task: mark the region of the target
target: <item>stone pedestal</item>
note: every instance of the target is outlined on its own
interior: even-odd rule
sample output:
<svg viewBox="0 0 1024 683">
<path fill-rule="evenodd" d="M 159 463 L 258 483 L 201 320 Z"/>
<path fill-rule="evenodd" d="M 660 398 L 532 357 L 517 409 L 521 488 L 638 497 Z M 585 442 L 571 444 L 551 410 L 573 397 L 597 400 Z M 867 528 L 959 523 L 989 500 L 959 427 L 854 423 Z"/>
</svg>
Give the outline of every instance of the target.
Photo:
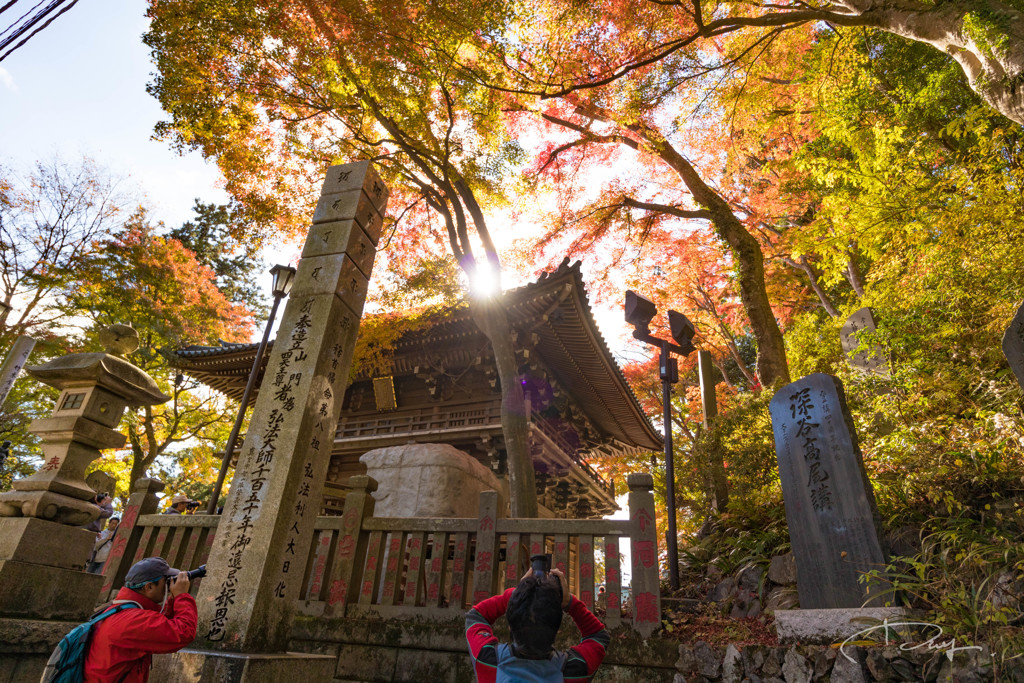
<svg viewBox="0 0 1024 683">
<path fill-rule="evenodd" d="M 89 531 L 34 518 L 0 518 L 0 617 L 36 619 L 86 619 L 91 615 L 102 580 L 102 576 L 84 573 L 85 564 L 96 535 Z"/>
<path fill-rule="evenodd" d="M 877 632 L 883 636 L 887 623 L 890 637 L 900 634 L 905 637 L 910 632 L 907 627 L 899 624 L 916 621 L 901 607 L 866 607 L 842 609 L 800 609 L 779 611 L 775 612 L 775 627 L 780 644 L 828 644 L 841 643 L 847 639 L 860 641 L 869 640 L 876 641 L 881 639 L 862 632 L 877 628 Z"/>
<path fill-rule="evenodd" d="M 154 656 L 150 679 L 156 681 L 174 681 L 178 683 L 276 683 L 283 681 L 293 681 L 307 683 L 332 680 L 337 664 L 336 656 L 299 653 L 262 654 L 244 654 L 193 649 L 186 649 L 172 654 Z"/>
<path fill-rule="evenodd" d="M 50 621 L 0 617 L 0 683 L 38 683 L 49 656 L 60 640 L 81 621 Z"/>
</svg>

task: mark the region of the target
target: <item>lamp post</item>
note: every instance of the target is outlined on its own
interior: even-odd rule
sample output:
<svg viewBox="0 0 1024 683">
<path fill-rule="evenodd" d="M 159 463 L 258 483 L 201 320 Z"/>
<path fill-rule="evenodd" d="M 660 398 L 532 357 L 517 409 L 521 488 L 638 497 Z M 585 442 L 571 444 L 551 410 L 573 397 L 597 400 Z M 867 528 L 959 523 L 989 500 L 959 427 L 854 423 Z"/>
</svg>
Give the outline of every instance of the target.
<svg viewBox="0 0 1024 683">
<path fill-rule="evenodd" d="M 212 492 L 207 510 L 207 514 L 215 514 L 220 495 L 235 445 L 263 359 L 270 334 L 280 302 L 290 292 L 296 272 L 295 268 L 278 264 L 269 269 L 272 276 L 272 291 L 274 299 L 261 341 L 241 400 L 239 410 L 233 428 L 226 445 L 216 484 Z"/>
<path fill-rule="evenodd" d="M 668 526 L 666 542 L 669 567 L 669 578 L 671 589 L 679 589 L 678 555 L 676 525 L 675 487 L 671 417 L 671 384 L 678 382 L 678 364 L 676 359 L 671 357 L 671 352 L 685 356 L 694 350 L 692 339 L 695 333 L 694 325 L 682 314 L 674 310 L 668 312 L 670 332 L 675 344 L 653 336 L 648 327 L 658 311 L 654 303 L 631 290 L 627 290 L 625 301 L 625 320 L 635 327 L 632 337 L 659 348 L 659 367 L 663 388 L 663 414 L 665 454 L 666 500 L 668 511 Z"/>
</svg>

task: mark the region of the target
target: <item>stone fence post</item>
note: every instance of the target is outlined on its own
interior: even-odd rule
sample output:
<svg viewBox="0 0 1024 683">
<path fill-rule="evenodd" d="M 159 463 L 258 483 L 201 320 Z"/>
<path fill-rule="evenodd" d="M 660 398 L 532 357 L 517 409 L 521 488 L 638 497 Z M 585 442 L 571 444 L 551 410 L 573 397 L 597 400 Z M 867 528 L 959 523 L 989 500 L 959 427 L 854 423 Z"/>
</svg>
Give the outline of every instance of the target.
<svg viewBox="0 0 1024 683">
<path fill-rule="evenodd" d="M 497 563 L 496 528 L 498 493 L 494 491 L 482 491 L 479 497 L 479 508 L 476 544 L 475 564 L 473 570 L 473 593 L 472 602 L 475 603 L 494 595 L 497 587 L 496 580 L 498 576 L 495 571 Z"/>
<path fill-rule="evenodd" d="M 366 475 L 357 475 L 350 478 L 349 485 L 352 489 L 346 496 L 341 528 L 339 532 L 335 555 L 327 581 L 329 587 L 324 616 L 344 616 L 346 605 L 357 600 L 359 595 L 361 577 L 355 573 L 362 570 L 362 560 L 365 556 L 368 542 L 368 534 L 362 531 L 363 520 L 373 516 L 375 501 L 371 493 L 377 490 L 378 484 L 374 479 Z"/>
<path fill-rule="evenodd" d="M 631 598 L 633 602 L 633 628 L 645 638 L 660 626 L 660 583 L 652 474 L 647 473 L 635 473 L 627 475 L 627 483 L 629 488 L 628 505 L 632 529 L 630 537 L 632 570 L 631 589 Z"/>
<path fill-rule="evenodd" d="M 136 481 L 115 534 L 112 546 L 103 570 L 104 582 L 99 595 L 99 603 L 112 599 L 112 593 L 119 589 L 136 553 L 143 529 L 137 526 L 138 516 L 156 513 L 159 503 L 157 494 L 164 490 L 165 484 L 157 479 L 141 478 Z"/>
</svg>

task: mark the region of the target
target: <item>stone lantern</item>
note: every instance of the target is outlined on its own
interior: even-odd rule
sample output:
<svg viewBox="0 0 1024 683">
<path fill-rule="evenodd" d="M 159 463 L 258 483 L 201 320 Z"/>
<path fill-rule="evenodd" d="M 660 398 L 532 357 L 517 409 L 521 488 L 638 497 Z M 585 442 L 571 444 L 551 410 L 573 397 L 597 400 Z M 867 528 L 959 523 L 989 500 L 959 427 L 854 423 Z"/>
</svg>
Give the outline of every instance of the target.
<svg viewBox="0 0 1024 683">
<path fill-rule="evenodd" d="M 123 447 L 127 438 L 114 430 L 127 408 L 161 404 L 169 400 L 149 375 L 120 356 L 138 349 L 138 333 L 128 325 L 113 325 L 100 333 L 108 353 L 73 353 L 25 370 L 35 379 L 61 390 L 53 416 L 33 421 L 29 430 L 42 438 L 43 464 L 35 474 L 13 482 L 13 490 L 0 494 L 0 617 L 78 618 L 91 612 L 103 577 L 82 572 L 96 535 L 80 527 L 98 518 L 100 509 L 89 501 L 96 495 L 84 478 L 86 467 L 106 449 Z"/>
</svg>

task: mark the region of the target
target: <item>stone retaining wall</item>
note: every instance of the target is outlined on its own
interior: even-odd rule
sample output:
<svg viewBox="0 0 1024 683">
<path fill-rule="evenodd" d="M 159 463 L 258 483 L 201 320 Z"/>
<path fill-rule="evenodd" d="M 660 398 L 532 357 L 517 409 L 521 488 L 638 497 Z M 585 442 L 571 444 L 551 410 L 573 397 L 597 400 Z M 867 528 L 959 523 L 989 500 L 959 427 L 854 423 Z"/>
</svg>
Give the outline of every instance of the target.
<svg viewBox="0 0 1024 683">
<path fill-rule="evenodd" d="M 56 645 L 79 622 L 50 621 L 0 618 L 0 683 L 38 683 L 46 662 Z"/>
<path fill-rule="evenodd" d="M 872 647 L 847 646 L 841 654 L 837 647 L 822 645 L 712 647 L 703 641 L 681 645 L 676 641 L 655 637 L 645 640 L 625 629 L 614 630 L 608 656 L 593 681 L 659 683 L 741 683 L 894 683 L 898 681 L 918 681 L 946 683 L 1024 682 L 1024 666 L 996 668 L 987 650 L 956 652 L 951 661 L 943 651 L 903 650 L 896 646 Z M 292 632 L 291 649 L 339 657 L 334 682 L 363 681 L 367 682 L 472 683 L 474 679 L 460 619 L 444 623 L 300 618 Z M 578 642 L 579 634 L 571 624 L 564 625 L 556 646 L 562 650 Z M 502 621 L 496 629 L 499 639 L 508 640 L 507 628 Z"/>
</svg>

